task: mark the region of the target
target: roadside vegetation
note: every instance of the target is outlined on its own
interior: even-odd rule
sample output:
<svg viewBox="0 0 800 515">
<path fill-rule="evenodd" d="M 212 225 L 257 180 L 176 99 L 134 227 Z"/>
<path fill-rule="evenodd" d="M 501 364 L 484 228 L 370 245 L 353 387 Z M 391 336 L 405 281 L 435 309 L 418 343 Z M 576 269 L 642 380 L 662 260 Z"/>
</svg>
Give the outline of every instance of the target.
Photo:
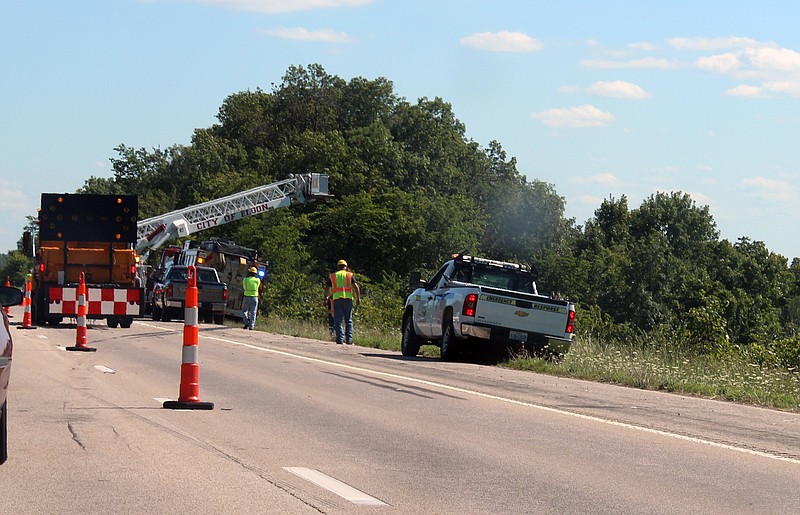
<svg viewBox="0 0 800 515">
<path fill-rule="evenodd" d="M 521 170 L 497 140 L 481 144 L 467 137 L 467 129 L 443 98 L 411 100 L 397 96 L 389 79 L 339 78 L 316 64 L 292 67 L 269 90 L 235 92 L 222 101 L 215 125 L 196 129 L 189 144 L 148 149 L 119 144 L 110 177 L 88 177 L 79 193 L 137 195 L 142 219 L 280 180 L 294 173 L 318 172 L 328 174 L 331 200 L 268 212 L 196 234 L 201 239 L 216 237 L 255 249 L 271 269 L 259 315 L 271 331 L 324 338 L 323 280 L 339 259 L 346 259 L 363 289 L 364 301 L 356 313 L 360 345 L 396 349 L 410 271 L 430 277 L 449 255 L 466 249 L 475 255 L 534 265 L 539 271 L 538 292 L 573 300 L 578 312 L 577 338 L 572 350 L 559 362 L 515 358 L 502 365 L 640 387 L 687 393 L 798 410 L 798 376 L 800 369 L 800 258 L 788 259 L 769 250 L 762 242 L 743 236 L 734 241 L 721 239 L 708 206 L 698 206 L 686 192 L 656 192 L 637 206 L 629 206 L 627 197 L 604 199 L 582 226 L 565 216 L 565 199 L 550 185 Z M 17 250 L 0 259 L 0 277 L 22 287 L 30 262 Z M 158 252 L 152 252 L 150 265 L 159 259 Z"/>
</svg>

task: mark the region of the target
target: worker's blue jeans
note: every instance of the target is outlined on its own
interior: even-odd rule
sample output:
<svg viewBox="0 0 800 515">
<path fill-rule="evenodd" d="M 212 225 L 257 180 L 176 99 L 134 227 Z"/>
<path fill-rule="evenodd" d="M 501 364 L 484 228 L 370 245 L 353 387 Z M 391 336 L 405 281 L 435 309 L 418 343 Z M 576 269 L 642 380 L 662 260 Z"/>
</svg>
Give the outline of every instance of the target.
<svg viewBox="0 0 800 515">
<path fill-rule="evenodd" d="M 242 304 L 242 314 L 243 324 L 251 329 L 254 329 L 255 325 L 258 303 L 258 297 L 244 296 Z"/>
<path fill-rule="evenodd" d="M 353 322 L 352 318 L 353 304 L 353 299 L 337 299 L 333 301 L 334 311 L 334 325 L 336 336 L 336 342 L 340 344 L 344 341 L 351 344 L 353 340 Z M 344 332 L 342 326 L 344 321 L 345 327 Z"/>
</svg>

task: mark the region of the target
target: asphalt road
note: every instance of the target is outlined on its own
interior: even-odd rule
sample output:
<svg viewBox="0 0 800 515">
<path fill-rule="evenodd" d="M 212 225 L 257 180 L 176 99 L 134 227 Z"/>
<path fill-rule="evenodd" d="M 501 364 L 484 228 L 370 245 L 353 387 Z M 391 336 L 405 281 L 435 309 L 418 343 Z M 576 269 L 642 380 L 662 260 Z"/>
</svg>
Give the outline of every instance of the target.
<svg viewBox="0 0 800 515">
<path fill-rule="evenodd" d="M 9 407 L 9 461 L 0 468 L 0 514 L 122 513 L 126 514 L 319 513 L 616 513 L 796 513 L 800 508 L 800 415 L 721 402 L 564 379 L 470 363 L 444 363 L 435 359 L 405 358 L 396 353 L 204 324 L 199 327 L 200 401 L 214 403 L 212 411 L 163 409 L 163 401 L 179 397 L 183 324 L 143 321 L 128 329 L 110 329 L 99 323 L 88 330 L 88 344 L 96 353 L 67 352 L 64 347 L 75 345 L 75 327 L 12 329 L 15 340 Z M 12 308 L 15 324 L 22 320 L 21 308 Z"/>
</svg>

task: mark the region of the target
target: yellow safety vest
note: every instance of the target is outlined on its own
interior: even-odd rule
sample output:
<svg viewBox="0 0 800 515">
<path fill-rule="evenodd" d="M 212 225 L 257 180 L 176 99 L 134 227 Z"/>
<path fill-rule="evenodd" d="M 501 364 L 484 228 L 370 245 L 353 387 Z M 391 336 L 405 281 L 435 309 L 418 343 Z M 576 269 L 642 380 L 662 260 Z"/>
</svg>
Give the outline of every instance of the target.
<svg viewBox="0 0 800 515">
<path fill-rule="evenodd" d="M 345 270 L 340 270 L 331 274 L 330 279 L 331 279 L 332 293 L 331 297 L 334 301 L 338 299 L 353 299 L 354 297 L 352 283 L 353 274 Z"/>
<path fill-rule="evenodd" d="M 258 297 L 261 282 L 259 278 L 252 276 L 248 276 L 243 279 L 243 292 L 244 296 L 249 297 Z"/>
</svg>

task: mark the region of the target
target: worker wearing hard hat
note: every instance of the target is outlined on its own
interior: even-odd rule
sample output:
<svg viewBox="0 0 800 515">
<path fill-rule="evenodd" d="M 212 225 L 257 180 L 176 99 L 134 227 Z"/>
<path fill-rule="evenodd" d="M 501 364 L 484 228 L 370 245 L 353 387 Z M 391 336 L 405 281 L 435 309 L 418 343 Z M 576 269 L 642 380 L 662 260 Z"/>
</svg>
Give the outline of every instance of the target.
<svg viewBox="0 0 800 515">
<path fill-rule="evenodd" d="M 255 266 L 251 266 L 248 270 L 247 276 L 243 278 L 243 294 L 242 309 L 243 329 L 254 330 L 260 294 L 262 290 L 262 282 L 258 275 L 258 270 Z"/>
<path fill-rule="evenodd" d="M 348 270 L 347 262 L 342 259 L 337 262 L 337 270 L 329 275 L 326 282 L 325 291 L 326 300 L 330 299 L 333 303 L 335 336 L 337 344 L 353 344 L 353 326 L 352 313 L 354 304 L 359 305 L 361 300 L 360 290 L 353 273 Z M 345 326 L 343 330 L 343 321 Z"/>
</svg>

